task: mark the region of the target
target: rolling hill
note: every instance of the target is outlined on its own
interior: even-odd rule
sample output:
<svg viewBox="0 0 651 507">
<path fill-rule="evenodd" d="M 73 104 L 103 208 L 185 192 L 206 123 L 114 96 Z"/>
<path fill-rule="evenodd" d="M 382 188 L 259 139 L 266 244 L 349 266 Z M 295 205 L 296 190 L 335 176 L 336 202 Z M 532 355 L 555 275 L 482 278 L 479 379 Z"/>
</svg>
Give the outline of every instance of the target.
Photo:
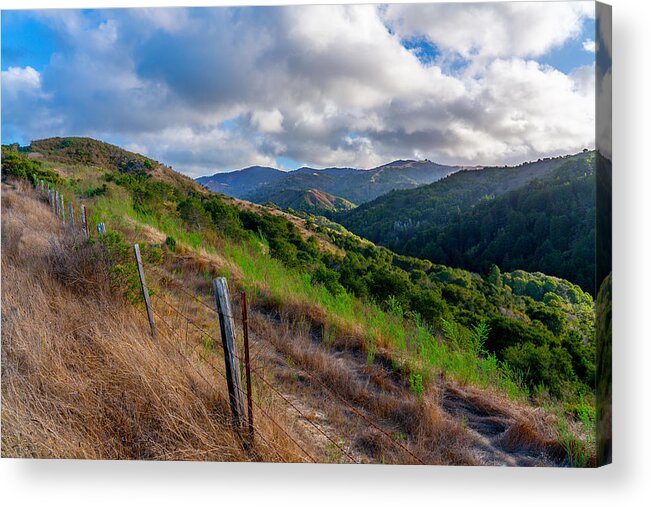
<svg viewBox="0 0 651 507">
<path fill-rule="evenodd" d="M 207 176 L 196 178 L 197 182 L 212 191 L 239 198 L 243 198 L 257 188 L 285 177 L 286 173 L 275 168 L 259 166 L 252 166 L 241 170 L 224 173 L 218 173 L 212 176 Z"/>
<path fill-rule="evenodd" d="M 268 202 L 278 206 L 284 209 L 289 209 L 309 213 L 320 214 L 325 211 L 336 212 L 349 210 L 355 208 L 354 204 L 347 200 L 319 190 L 313 189 L 305 190 L 282 190 L 268 196 Z"/>
<path fill-rule="evenodd" d="M 595 177 L 595 152 L 586 152 L 571 156 L 545 160 L 507 168 L 486 168 L 474 171 L 460 171 L 432 184 L 415 189 L 392 192 L 348 212 L 331 217 L 354 233 L 403 254 L 486 273 L 491 265 L 495 264 L 504 270 L 520 269 L 540 271 L 574 281 L 594 295 Z"/>
</svg>

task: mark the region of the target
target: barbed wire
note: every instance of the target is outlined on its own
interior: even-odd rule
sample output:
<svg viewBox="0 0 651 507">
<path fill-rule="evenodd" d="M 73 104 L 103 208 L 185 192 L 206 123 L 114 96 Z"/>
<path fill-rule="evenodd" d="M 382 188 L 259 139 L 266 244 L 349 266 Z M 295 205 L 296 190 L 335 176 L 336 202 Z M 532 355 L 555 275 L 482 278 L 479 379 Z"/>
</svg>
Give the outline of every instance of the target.
<svg viewBox="0 0 651 507">
<path fill-rule="evenodd" d="M 327 434 L 305 414 L 290 400 L 271 383 L 261 374 L 254 376 L 261 381 L 291 407 L 304 419 L 345 455 L 356 464 L 358 462 L 331 437 Z M 173 310 L 202 333 L 202 335 L 209 334 L 199 326 L 189 317 L 166 301 L 161 296 L 157 296 L 157 300 L 164 302 L 167 306 Z M 239 361 L 242 361 L 241 357 L 236 355 Z M 223 351 L 223 345 L 219 344 L 222 348 Z"/>
<path fill-rule="evenodd" d="M 304 372 L 311 378 L 319 383 L 322 387 L 342 401 L 347 406 L 360 418 L 382 433 L 394 445 L 406 452 L 416 460 L 422 464 L 426 464 L 407 447 L 398 442 L 387 432 L 362 413 L 347 400 L 334 391 L 305 369 L 300 370 Z M 329 441 L 334 445 L 354 463 L 359 463 L 333 439 L 328 436 L 324 431 L 304 414 L 299 409 L 262 375 L 255 375 L 261 381 L 296 411 L 311 425 L 317 429 Z M 157 295 L 157 299 L 164 302 L 167 306 L 182 316 L 203 335 L 209 334 L 206 330 L 198 326 L 192 319 L 185 315 L 161 297 Z M 219 346 L 223 349 L 223 345 L 219 342 Z M 257 337 L 257 333 L 252 333 L 252 335 Z M 241 362 L 242 358 L 236 355 Z"/>
<path fill-rule="evenodd" d="M 377 425 L 369 418 L 359 411 L 358 409 L 342 396 L 325 384 L 306 369 L 302 368 L 301 370 L 323 387 L 326 390 L 331 393 L 347 406 L 366 422 L 385 435 L 392 443 L 408 453 L 421 464 L 425 465 L 427 463 L 424 462 L 408 448 L 400 443 L 393 439 L 393 437 L 383 429 Z"/>
<path fill-rule="evenodd" d="M 292 408 L 308 423 L 312 426 L 349 459 L 354 463 L 358 463 L 352 455 L 343 448 L 331 437 L 326 433 L 304 413 L 290 400 L 271 383 L 261 374 L 259 374 L 254 377 L 258 379 L 282 399 L 286 403 Z M 158 296 L 157 299 L 165 303 L 170 308 L 176 312 L 203 334 L 208 334 L 205 330 L 199 327 L 194 321 L 163 299 L 162 297 Z M 239 361 L 243 360 L 238 356 Z M 223 350 L 223 345 L 220 345 Z"/>
<path fill-rule="evenodd" d="M 196 372 L 210 387 L 214 386 L 205 377 L 189 360 L 183 353 L 174 347 L 173 347 L 186 362 L 193 371 Z M 256 431 L 256 435 L 270 448 L 273 449 L 276 454 L 282 462 L 287 462 L 277 449 L 263 436 L 260 432 Z M 166 321 L 156 310 L 152 308 L 152 309 L 161 322 L 173 333 L 175 334 L 181 339 L 178 335 L 174 330 Z M 226 380 L 226 378 L 219 370 L 215 369 L 222 377 Z M 169 334 L 165 332 L 165 336 L 166 334 L 169 340 Z"/>
<path fill-rule="evenodd" d="M 303 372 L 317 383 L 332 396 L 336 397 L 360 418 L 388 438 L 390 442 L 406 452 L 421 464 L 426 464 L 407 447 L 398 442 L 387 432 L 367 417 L 342 396 L 324 383 L 305 368 L 300 368 Z M 354 463 L 359 463 L 350 454 L 308 417 L 289 399 L 261 374 L 255 374 L 257 378 L 277 395 Z M 240 321 L 242 317 L 224 313 L 201 300 L 198 296 L 184 289 L 178 281 L 171 279 L 166 279 L 174 284 L 175 289 L 188 296 L 207 309 L 223 318 L 229 318 Z M 162 302 L 193 327 L 203 336 L 210 336 L 211 332 L 201 327 L 191 318 L 157 294 L 151 296 Z M 289 438 L 313 463 L 317 462 L 313 456 L 308 452 L 269 414 L 258 404 L 258 403 L 253 401 L 257 409 Z M 65 202 L 60 192 L 61 205 L 54 197 L 54 189 L 51 195 L 43 188 L 42 193 L 46 195 L 55 215 L 65 223 L 67 218 L 64 207 Z M 200 376 L 207 385 L 212 385 L 206 378 L 189 360 L 180 350 L 173 346 L 174 350 L 183 358 L 191 369 Z M 181 337 L 159 312 L 154 309 L 152 304 L 152 310 L 161 322 L 182 341 L 187 342 L 187 326 L 185 340 Z M 279 452 L 258 430 L 254 431 L 266 445 L 275 451 L 278 456 L 283 462 L 287 462 Z M 207 365 L 227 381 L 226 376 L 210 362 L 206 360 Z M 215 343 L 223 350 L 223 344 L 216 340 L 211 340 Z M 247 395 L 239 386 L 235 386 L 243 395 Z M 74 218 L 69 226 L 73 227 L 75 223 Z M 238 360 L 242 361 L 241 357 L 234 353 Z M 166 336 L 169 342 L 170 335 L 166 332 Z"/>
</svg>

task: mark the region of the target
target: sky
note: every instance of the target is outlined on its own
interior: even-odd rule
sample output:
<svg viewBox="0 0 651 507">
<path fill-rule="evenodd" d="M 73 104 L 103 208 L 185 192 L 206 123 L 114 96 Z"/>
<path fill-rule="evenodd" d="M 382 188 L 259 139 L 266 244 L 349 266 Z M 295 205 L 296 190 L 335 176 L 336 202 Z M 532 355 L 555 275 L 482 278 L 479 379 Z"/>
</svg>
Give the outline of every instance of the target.
<svg viewBox="0 0 651 507">
<path fill-rule="evenodd" d="M 474 4 L 415 4 L 205 8 L 177 8 L 2 11 L 2 142 L 28 144 L 31 140 L 54 136 L 90 136 L 150 156 L 192 177 L 254 165 L 266 165 L 285 169 L 339 166 L 369 168 L 397 159 L 429 159 L 444 164 L 502 165 L 575 152 L 595 146 L 595 15 L 593 2 L 515 2 Z"/>
</svg>

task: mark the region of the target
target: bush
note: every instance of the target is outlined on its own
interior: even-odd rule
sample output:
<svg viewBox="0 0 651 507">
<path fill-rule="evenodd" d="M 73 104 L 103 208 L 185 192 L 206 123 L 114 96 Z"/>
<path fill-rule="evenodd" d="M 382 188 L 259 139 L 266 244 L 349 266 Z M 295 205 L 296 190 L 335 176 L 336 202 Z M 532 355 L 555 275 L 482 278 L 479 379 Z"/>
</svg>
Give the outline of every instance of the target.
<svg viewBox="0 0 651 507">
<path fill-rule="evenodd" d="M 2 149 L 2 181 L 6 181 L 8 176 L 26 179 L 31 182 L 38 181 L 42 179 L 47 182 L 55 184 L 60 183 L 61 179 L 59 175 L 53 171 L 43 168 L 41 162 L 28 159 L 25 155 L 19 152 L 13 151 L 3 146 Z"/>
</svg>

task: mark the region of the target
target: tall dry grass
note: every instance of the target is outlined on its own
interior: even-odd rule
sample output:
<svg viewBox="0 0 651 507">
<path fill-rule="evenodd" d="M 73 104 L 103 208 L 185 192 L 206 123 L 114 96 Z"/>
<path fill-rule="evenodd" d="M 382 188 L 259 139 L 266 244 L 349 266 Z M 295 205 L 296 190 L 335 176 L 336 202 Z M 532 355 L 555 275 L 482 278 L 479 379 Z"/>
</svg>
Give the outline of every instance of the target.
<svg viewBox="0 0 651 507">
<path fill-rule="evenodd" d="M 373 364 L 368 364 L 361 342 L 353 337 L 327 344 L 313 332 L 323 320 L 301 305 L 269 308 L 269 300 L 252 301 L 250 320 L 253 341 L 254 395 L 256 402 L 256 446 L 247 448 L 231 427 L 225 380 L 214 370 L 220 360 L 218 348 L 204 346 L 202 333 L 193 332 L 173 309 L 178 308 L 205 329 L 215 326 L 215 316 L 203 306 L 174 291 L 171 279 L 181 275 L 185 288 L 196 294 L 208 292 L 209 280 L 219 267 L 213 260 L 196 255 L 180 255 L 170 264 L 147 271 L 153 286 L 158 287 L 172 309 L 154 297 L 160 339 L 152 340 L 143 308 L 134 307 L 111 287 L 108 269 L 97 246 L 89 245 L 56 220 L 46 204 L 27 184 L 15 183 L 2 187 L 2 457 L 209 460 L 218 461 L 299 461 L 348 462 L 255 375 L 264 375 L 309 414 L 326 414 L 321 426 L 359 461 L 380 463 L 481 464 L 550 464 L 542 454 L 555 454 L 536 414 L 522 412 L 507 399 L 492 398 L 487 392 L 468 388 L 456 391 L 447 383 L 438 383 L 421 397 L 410 394 L 408 384 L 391 366 L 391 355 L 378 349 Z M 442 400 L 444 390 L 459 398 L 458 406 L 492 414 L 505 429 L 499 440 L 487 442 L 449 413 Z M 346 406 L 350 404 L 383 429 L 378 431 Z M 302 374 L 308 371 L 327 386 L 327 390 Z M 233 311 L 239 313 L 236 297 Z"/>
<path fill-rule="evenodd" d="M 188 360 L 163 333 L 159 340 L 152 340 L 142 312 L 111 291 L 106 270 L 98 259 L 96 249 L 85 244 L 56 220 L 47 206 L 26 184 L 14 183 L 2 187 L 2 457 L 246 461 L 300 461 L 301 457 L 284 435 L 267 424 L 261 424 L 259 429 L 269 446 L 259 440 L 254 450 L 248 450 L 231 427 L 225 382 L 202 364 Z"/>
<path fill-rule="evenodd" d="M 558 464 L 563 460 L 547 429 L 550 424 L 543 412 L 513 401 L 499 390 L 489 390 L 456 385 L 451 379 L 437 379 L 421 397 L 411 392 L 407 373 L 395 367 L 391 350 L 377 348 L 372 364 L 368 362 L 362 339 L 353 333 L 328 341 L 324 333 L 325 317 L 318 313 L 319 307 L 291 303 L 291 293 L 276 305 L 268 299 L 252 298 L 249 307 L 249 326 L 252 343 L 255 394 L 264 398 L 275 397 L 278 405 L 284 404 L 258 377 L 259 373 L 275 383 L 295 401 L 299 399 L 307 414 L 322 414 L 315 416 L 326 431 L 363 462 L 382 463 L 419 463 L 457 465 L 507 464 L 544 465 Z M 183 309 L 183 297 L 174 300 L 175 286 L 181 279 L 185 289 L 209 301 L 210 280 L 220 265 L 200 256 L 182 255 L 161 270 L 155 282 L 176 305 L 204 328 L 208 328 L 216 317 L 201 305 Z M 459 405 L 468 406 L 482 414 L 473 426 L 489 426 L 490 442 L 469 431 L 462 414 L 449 414 L 441 399 L 452 392 Z M 233 297 L 233 314 L 240 316 L 239 297 Z M 346 456 L 336 456 L 334 461 L 347 462 Z M 323 448 L 316 452 L 319 459 L 323 459 Z M 382 431 L 367 422 L 364 417 L 380 427 Z M 234 277 L 235 288 L 242 278 Z M 352 410 L 345 403 L 351 404 L 357 410 Z"/>
</svg>

